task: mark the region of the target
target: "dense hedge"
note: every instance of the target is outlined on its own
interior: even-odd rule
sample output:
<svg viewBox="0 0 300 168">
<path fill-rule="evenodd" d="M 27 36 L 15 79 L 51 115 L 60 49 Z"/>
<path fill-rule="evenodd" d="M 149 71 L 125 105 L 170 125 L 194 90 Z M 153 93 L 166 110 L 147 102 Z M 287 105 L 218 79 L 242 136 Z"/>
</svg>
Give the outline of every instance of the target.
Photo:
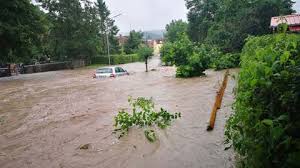
<svg viewBox="0 0 300 168">
<path fill-rule="evenodd" d="M 255 168 L 262 167 L 288 168 L 293 167 L 300 167 L 300 35 L 292 34 L 288 35 L 284 34 L 278 34 L 259 37 L 252 37 L 248 39 L 241 56 L 241 70 L 239 75 L 236 99 L 234 107 L 235 111 L 228 121 L 225 133 L 228 139 L 233 145 L 234 149 L 240 154 L 239 167 L 251 167 Z"/>
<path fill-rule="evenodd" d="M 212 68 L 214 68 L 216 70 L 220 70 L 225 69 L 238 67 L 240 62 L 240 54 L 238 53 L 229 53 L 225 54 L 222 54 L 218 57 L 213 59 L 212 62 Z"/>
<path fill-rule="evenodd" d="M 111 58 L 111 64 L 114 65 L 119 64 L 123 64 L 127 63 L 143 61 L 143 59 L 137 54 L 130 54 L 128 55 L 112 55 Z M 92 64 L 108 64 L 109 62 L 109 60 L 107 56 L 100 56 L 92 58 Z"/>
</svg>

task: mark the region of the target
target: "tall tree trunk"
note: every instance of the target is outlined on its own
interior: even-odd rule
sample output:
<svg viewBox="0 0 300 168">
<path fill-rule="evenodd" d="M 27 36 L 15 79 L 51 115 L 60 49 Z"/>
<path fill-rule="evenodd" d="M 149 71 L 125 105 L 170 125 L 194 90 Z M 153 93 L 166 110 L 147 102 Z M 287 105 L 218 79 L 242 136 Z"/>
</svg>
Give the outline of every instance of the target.
<svg viewBox="0 0 300 168">
<path fill-rule="evenodd" d="M 146 68 L 146 72 L 148 72 L 148 59 L 146 57 L 145 62 Z"/>
</svg>

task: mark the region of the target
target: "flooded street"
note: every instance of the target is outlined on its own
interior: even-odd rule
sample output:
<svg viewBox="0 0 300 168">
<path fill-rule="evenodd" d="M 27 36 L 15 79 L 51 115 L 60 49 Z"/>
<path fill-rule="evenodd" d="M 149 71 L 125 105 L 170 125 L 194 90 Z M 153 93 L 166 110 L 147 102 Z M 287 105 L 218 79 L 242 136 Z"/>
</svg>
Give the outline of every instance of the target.
<svg viewBox="0 0 300 168">
<path fill-rule="evenodd" d="M 175 67 L 159 67 L 159 59 L 155 57 L 150 62 L 149 69 L 156 69 L 146 73 L 144 63 L 132 63 L 121 66 L 129 71 L 132 75 L 111 79 L 92 79 L 93 69 L 83 69 L 59 71 L 21 75 L 20 76 L 0 79 L 0 168 L 38 168 L 42 167 L 61 168 L 151 168 L 166 168 L 233 167 L 234 156 L 231 150 L 224 151 L 224 125 L 231 112 L 231 105 L 233 101 L 233 89 L 235 82 L 230 76 L 221 107 L 217 114 L 215 129 L 210 132 L 206 131 L 207 124 L 218 88 L 222 82 L 224 71 L 217 72 L 210 70 L 206 71 L 207 76 L 188 79 L 175 79 Z M 157 130 L 158 140 L 154 143 L 149 143 L 144 135 L 143 129 L 132 128 L 127 136 L 119 139 L 113 133 L 113 117 L 120 109 L 129 107 L 127 100 L 129 96 L 153 98 L 157 108 L 162 107 L 171 112 L 181 112 L 183 117 L 173 122 L 171 126 L 164 130 Z M 80 150 L 79 145 L 89 144 L 90 148 L 86 150 Z M 231 75 L 236 70 L 230 70 Z"/>
</svg>

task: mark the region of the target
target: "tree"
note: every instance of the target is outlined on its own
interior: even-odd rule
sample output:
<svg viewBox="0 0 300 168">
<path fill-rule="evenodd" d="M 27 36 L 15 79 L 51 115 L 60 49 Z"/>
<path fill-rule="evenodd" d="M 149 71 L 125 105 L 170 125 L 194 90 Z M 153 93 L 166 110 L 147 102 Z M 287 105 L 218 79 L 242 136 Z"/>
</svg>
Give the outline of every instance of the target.
<svg viewBox="0 0 300 168">
<path fill-rule="evenodd" d="M 51 54 L 55 60 L 61 60 L 84 59 L 88 61 L 93 57 L 98 55 L 107 53 L 107 42 L 106 35 L 108 34 L 110 44 L 111 52 L 115 53 L 119 52 L 117 40 L 115 37 L 119 30 L 114 24 L 114 19 L 109 18 L 110 12 L 103 0 L 99 0 L 95 3 L 87 0 L 78 1 L 80 0 L 40 0 L 43 8 L 49 11 L 47 15 L 51 23 L 51 24 L 48 42 Z"/>
<path fill-rule="evenodd" d="M 200 0 L 186 0 L 188 11 L 188 19 L 189 23 L 188 30 L 189 37 L 196 42 L 213 44 L 218 46 L 225 52 L 233 52 L 240 51 L 245 42 L 245 39 L 250 35 L 258 35 L 267 34 L 271 32 L 269 28 L 270 18 L 274 16 L 289 14 L 293 12 L 292 8 L 293 4 L 293 0 L 242 0 Z"/>
<path fill-rule="evenodd" d="M 141 43 L 142 45 L 143 33 L 141 31 L 137 31 L 133 30 L 131 31 L 130 32 L 129 37 L 127 41 L 124 45 L 124 50 L 126 54 L 130 54 L 134 53 L 139 47 Z"/>
<path fill-rule="evenodd" d="M 153 48 L 151 48 L 145 45 L 140 45 L 138 50 L 137 52 L 138 54 L 141 58 L 142 59 L 145 61 L 146 71 L 147 73 L 148 71 L 148 60 L 153 54 Z"/>
<path fill-rule="evenodd" d="M 172 20 L 171 23 L 167 24 L 166 27 L 166 32 L 164 36 L 166 40 L 166 41 L 170 42 L 174 42 L 177 41 L 180 35 L 180 34 L 185 33 L 187 32 L 187 28 L 188 24 L 185 22 L 181 20 Z"/>
<path fill-rule="evenodd" d="M 193 41 L 200 42 L 204 42 L 204 41 L 207 36 L 208 30 L 212 25 L 218 8 L 217 4 L 219 0 L 186 0 L 186 4 L 187 8 L 189 11 L 187 15 L 189 23 L 188 28 L 188 34 L 191 40 Z"/>
<path fill-rule="evenodd" d="M 119 53 L 120 51 L 120 49 L 118 41 L 116 37 L 119 31 L 118 27 L 115 25 L 114 24 L 115 21 L 111 18 L 110 17 L 111 14 L 106 4 L 103 0 L 97 0 L 96 6 L 98 11 L 98 14 L 100 18 L 100 25 L 101 41 L 104 47 L 107 48 L 107 41 L 106 36 L 108 33 L 108 37 L 110 49 L 111 54 L 112 53 Z M 106 50 L 105 50 L 106 52 L 108 51 Z M 104 54 L 103 52 L 102 54 Z"/>
<path fill-rule="evenodd" d="M 215 16 L 215 21 L 213 25 L 209 28 L 208 35 L 206 41 L 212 44 L 216 44 L 221 47 L 223 51 L 227 52 L 231 52 L 240 51 L 244 44 L 246 38 L 250 35 L 261 35 L 271 33 L 269 26 L 270 20 L 272 16 L 275 16 L 289 14 L 293 12 L 292 7 L 292 1 L 288 0 L 261 0 L 254 3 L 250 0 L 245 1 L 233 0 L 225 0 L 218 3 L 219 8 Z"/>
<path fill-rule="evenodd" d="M 60 1 L 52 0 L 43 0 L 43 7 L 49 11 L 48 17 L 52 24 L 50 30 L 49 41 L 48 41 L 51 45 L 51 53 L 52 57 L 56 60 L 69 60 L 81 58 L 87 58 L 87 55 L 90 54 L 90 50 L 96 48 L 96 44 L 92 43 L 92 36 L 97 37 L 96 32 L 92 31 L 97 28 L 95 18 L 93 18 L 92 8 L 90 3 L 84 3 L 85 8 L 82 8 L 81 3 L 77 0 L 58 0 Z"/>
<path fill-rule="evenodd" d="M 29 63 L 33 58 L 39 61 L 50 57 L 54 60 L 62 60 L 84 59 L 88 61 L 94 56 L 106 53 L 106 35 L 107 33 L 110 43 L 111 52 L 115 53 L 119 52 L 119 47 L 116 35 L 119 30 L 114 24 L 114 20 L 110 18 L 110 12 L 103 0 L 99 0 L 95 3 L 88 0 L 35 0 L 42 5 L 38 6 L 31 4 L 31 0 L 12 0 L 8 1 L 0 1 L 0 8 L 1 13 L 0 18 L 0 55 L 0 63 L 15 62 L 20 62 Z M 40 11 L 41 6 L 46 12 Z"/>
<path fill-rule="evenodd" d="M 17 62 L 22 62 L 26 63 L 30 61 L 33 57 L 33 52 L 40 52 L 40 45 L 41 39 L 46 29 L 42 23 L 42 19 L 41 12 L 38 7 L 31 4 L 29 0 L 12 0 L 8 1 L 0 1 L 0 12 L 1 10 L 0 19 L 0 63 Z"/>
<path fill-rule="evenodd" d="M 174 43 L 168 42 L 164 44 L 162 51 L 162 61 L 166 63 L 167 64 L 175 65 L 177 68 L 176 73 L 176 77 L 182 77 L 184 78 L 204 75 L 204 72 L 209 66 L 211 59 L 217 57 L 218 54 L 219 56 L 219 52 L 216 48 L 202 44 L 200 45 L 192 42 L 188 37 L 186 33 L 183 33 L 179 35 L 179 40 L 175 41 Z"/>
<path fill-rule="evenodd" d="M 99 21 L 97 7 L 88 1 L 84 4 L 82 19 L 83 23 L 81 33 L 82 38 L 81 43 L 83 48 L 82 49 L 82 55 L 84 55 L 87 60 L 91 60 L 92 57 L 96 56 L 104 50 L 103 44 L 101 43 L 100 39 L 103 38 L 103 35 L 99 33 Z"/>
</svg>

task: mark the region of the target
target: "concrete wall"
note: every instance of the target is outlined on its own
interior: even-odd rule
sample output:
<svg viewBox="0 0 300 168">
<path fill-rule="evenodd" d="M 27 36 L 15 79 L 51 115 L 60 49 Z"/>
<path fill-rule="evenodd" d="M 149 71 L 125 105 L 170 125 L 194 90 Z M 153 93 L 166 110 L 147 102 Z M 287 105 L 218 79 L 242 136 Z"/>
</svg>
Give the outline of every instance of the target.
<svg viewBox="0 0 300 168">
<path fill-rule="evenodd" d="M 86 66 L 86 61 L 84 60 L 73 60 L 71 63 L 71 68 L 78 68 Z"/>
<path fill-rule="evenodd" d="M 29 65 L 24 66 L 24 72 L 25 74 L 32 73 L 42 72 L 53 71 L 66 69 L 70 69 L 84 67 L 85 65 L 85 61 L 83 60 L 73 60 L 75 61 L 61 62 L 49 63 L 45 64 Z"/>
<path fill-rule="evenodd" d="M 39 64 L 35 65 L 28 65 L 24 66 L 24 72 L 25 74 L 32 73 L 42 72 L 53 71 L 65 69 L 69 69 L 70 67 L 70 63 L 68 62 L 58 62 L 56 63 Z"/>
</svg>

